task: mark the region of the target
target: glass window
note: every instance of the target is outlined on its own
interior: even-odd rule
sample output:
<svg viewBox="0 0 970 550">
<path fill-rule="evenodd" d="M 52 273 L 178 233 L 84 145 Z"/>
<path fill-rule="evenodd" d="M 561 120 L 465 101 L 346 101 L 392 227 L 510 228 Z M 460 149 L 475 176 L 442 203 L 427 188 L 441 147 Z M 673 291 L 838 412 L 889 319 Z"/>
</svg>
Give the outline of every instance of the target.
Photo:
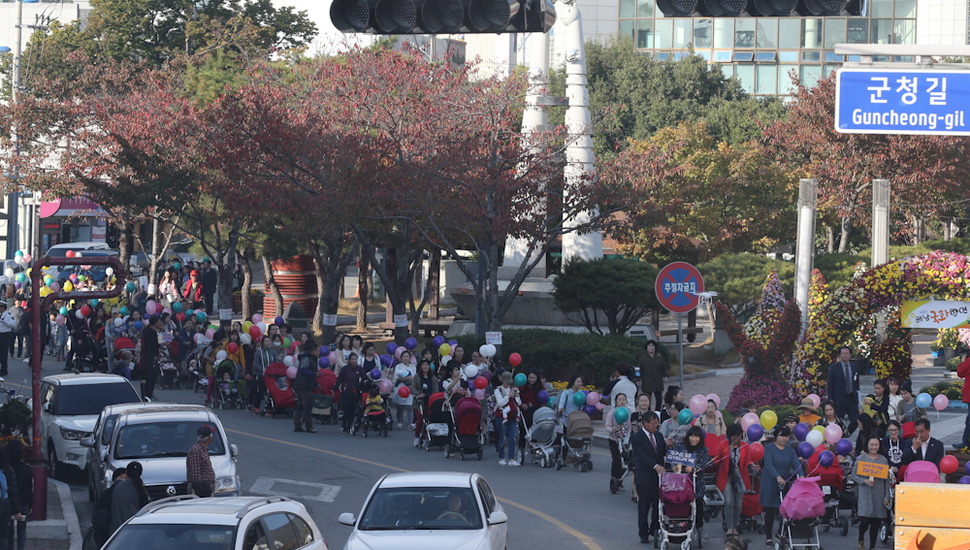
<svg viewBox="0 0 970 550">
<path fill-rule="evenodd" d="M 198 430 L 201 426 L 206 425 L 212 427 L 210 423 L 192 420 L 174 420 L 129 424 L 121 428 L 115 443 L 114 458 L 119 459 L 134 459 L 172 457 L 186 457 L 190 448 L 196 443 Z M 222 438 L 217 431 L 208 449 L 209 456 L 226 454 L 225 446 Z"/>
<path fill-rule="evenodd" d="M 310 543 L 313 542 L 313 532 L 309 525 L 301 518 L 292 514 L 287 514 L 290 521 L 297 534 L 297 538 L 301 547 Z"/>
<path fill-rule="evenodd" d="M 104 549 L 117 550 L 123 550 L 137 548 L 230 548 L 234 543 L 235 528 L 219 525 L 189 524 L 148 524 L 132 525 L 124 525 Z M 271 545 L 262 547 L 276 548 L 281 550 L 285 547 Z"/>
<path fill-rule="evenodd" d="M 718 18 L 714 20 L 714 48 L 733 48 L 734 20 L 730 18 Z"/>
<path fill-rule="evenodd" d="M 266 530 L 266 534 L 273 541 L 275 550 L 295 550 L 301 546 L 297 538 L 297 534 L 285 513 L 273 513 L 262 518 L 262 522 Z"/>
<path fill-rule="evenodd" d="M 693 42 L 695 49 L 708 48 L 712 47 L 712 19 L 699 19 L 694 22 L 693 38 Z"/>
<path fill-rule="evenodd" d="M 833 72 L 837 71 L 840 67 L 840 65 L 825 64 L 827 65 L 823 65 L 823 74 L 822 72 L 823 77 L 829 77 Z"/>
<path fill-rule="evenodd" d="M 775 48 L 777 43 L 778 22 L 778 18 L 757 18 L 757 32 L 756 39 L 758 48 Z"/>
<path fill-rule="evenodd" d="M 635 11 L 636 7 L 635 0 L 620 0 L 619 11 L 619 18 L 631 18 L 635 17 L 636 13 Z"/>
<path fill-rule="evenodd" d="M 841 18 L 828 18 L 824 20 L 824 48 L 831 49 L 835 47 L 835 44 L 845 43 L 846 27 L 846 20 Z"/>
<path fill-rule="evenodd" d="M 803 65 L 801 68 L 801 81 L 803 85 L 809 88 L 814 87 L 821 78 L 822 67 L 818 65 Z"/>
<path fill-rule="evenodd" d="M 689 52 L 674 52 L 672 55 L 672 59 L 675 61 L 682 59 L 687 56 Z"/>
<path fill-rule="evenodd" d="M 750 94 L 754 92 L 755 79 L 754 76 L 754 65 L 736 65 L 735 68 L 737 77 L 744 91 Z"/>
<path fill-rule="evenodd" d="M 729 79 L 733 77 L 734 73 L 734 66 L 730 64 L 720 64 L 716 65 L 721 69 L 722 74 L 723 74 L 725 79 Z"/>
<path fill-rule="evenodd" d="M 871 43 L 880 44 L 888 44 L 892 43 L 893 37 L 892 21 L 887 19 L 873 19 L 871 22 L 872 28 Z"/>
<path fill-rule="evenodd" d="M 849 18 L 847 24 L 847 34 L 846 43 L 868 43 L 868 29 L 869 23 L 867 19 L 857 18 Z"/>
<path fill-rule="evenodd" d="M 917 4 L 916 0 L 895 0 L 895 18 L 917 18 L 916 8 Z"/>
<path fill-rule="evenodd" d="M 105 407 L 112 404 L 138 402 L 140 400 L 136 392 L 128 382 L 124 380 L 118 383 L 74 385 L 62 385 L 57 392 L 56 397 L 51 407 L 51 413 L 58 415 L 99 415 Z"/>
<path fill-rule="evenodd" d="M 635 38 L 634 33 L 634 20 L 621 20 L 619 23 L 619 33 L 621 37 L 626 37 Z"/>
<path fill-rule="evenodd" d="M 813 51 L 803 51 L 802 54 L 802 61 L 813 62 L 811 61 L 817 62 L 821 60 L 821 52 Z"/>
<path fill-rule="evenodd" d="M 842 55 L 838 55 L 833 52 L 825 52 L 824 58 L 825 62 L 838 62 L 840 63 L 844 60 Z"/>
<path fill-rule="evenodd" d="M 381 488 L 376 491 L 367 505 L 358 523 L 358 530 L 363 531 L 392 529 L 396 530 L 419 529 L 423 531 L 432 530 L 476 530 L 482 528 L 482 513 L 472 488 L 414 487 L 404 488 Z"/>
<path fill-rule="evenodd" d="M 820 49 L 822 46 L 822 20 L 819 18 L 807 18 L 802 19 L 801 34 L 801 48 L 807 48 Z"/>
<path fill-rule="evenodd" d="M 673 39 L 673 48 L 686 48 L 691 44 L 692 38 L 692 19 L 686 18 L 683 18 L 674 20 Z"/>
<path fill-rule="evenodd" d="M 894 44 L 905 44 L 910 45 L 915 44 L 916 39 L 915 32 L 915 20 L 897 20 L 895 21 L 894 34 Z"/>
<path fill-rule="evenodd" d="M 639 0 L 637 5 L 637 9 L 638 17 L 652 17 L 654 14 L 654 0 Z"/>
<path fill-rule="evenodd" d="M 780 62 L 799 62 L 799 52 L 795 51 L 782 51 L 778 54 Z"/>
<path fill-rule="evenodd" d="M 797 81 L 799 78 L 799 69 L 798 65 L 778 65 L 778 87 L 780 92 L 785 93 L 791 93 L 794 91 L 795 85 L 792 81 L 792 77 Z"/>
<path fill-rule="evenodd" d="M 788 49 L 796 49 L 800 48 L 800 20 L 797 18 L 782 18 L 779 22 L 779 48 Z"/>
<path fill-rule="evenodd" d="M 709 62 L 711 61 L 711 52 L 708 50 L 702 50 L 698 51 L 695 51 L 694 54 L 695 55 L 702 57 L 704 59 Z"/>
<path fill-rule="evenodd" d="M 873 17 L 893 17 L 893 6 L 896 0 L 869 0 L 870 8 L 870 15 Z"/>
<path fill-rule="evenodd" d="M 673 20 L 668 19 L 657 19 L 655 22 L 655 41 L 654 48 L 659 49 L 668 49 L 672 47 Z"/>
<path fill-rule="evenodd" d="M 771 51 L 769 52 L 757 52 L 755 58 L 756 62 L 772 62 L 776 61 L 776 52 Z"/>
<path fill-rule="evenodd" d="M 659 61 L 665 61 L 669 59 L 671 54 L 668 52 L 656 52 L 653 58 Z"/>
<path fill-rule="evenodd" d="M 735 29 L 735 37 L 734 46 L 737 48 L 753 48 L 755 44 L 755 28 L 756 22 L 754 18 L 740 18 L 736 20 Z"/>
<path fill-rule="evenodd" d="M 647 49 L 652 49 L 654 46 L 653 19 L 639 19 L 637 22 L 637 32 L 636 41 L 638 48 Z"/>
<path fill-rule="evenodd" d="M 716 62 L 730 62 L 731 58 L 732 52 L 728 51 L 716 51 L 714 53 L 713 60 Z"/>
<path fill-rule="evenodd" d="M 775 94 L 777 91 L 777 66 L 771 65 L 760 65 L 755 68 L 757 76 L 755 93 L 760 94 Z"/>
<path fill-rule="evenodd" d="M 753 52 L 735 52 L 733 56 L 733 60 L 739 62 L 750 62 L 753 60 L 754 54 Z"/>
</svg>

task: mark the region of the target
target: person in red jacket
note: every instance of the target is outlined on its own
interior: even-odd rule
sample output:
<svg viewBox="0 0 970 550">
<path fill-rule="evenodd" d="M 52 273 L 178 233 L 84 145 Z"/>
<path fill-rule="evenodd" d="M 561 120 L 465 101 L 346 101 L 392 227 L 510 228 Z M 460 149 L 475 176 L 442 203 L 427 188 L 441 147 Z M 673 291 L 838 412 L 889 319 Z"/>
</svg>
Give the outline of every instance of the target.
<svg viewBox="0 0 970 550">
<path fill-rule="evenodd" d="M 199 279 L 199 272 L 193 269 L 190 273 L 190 279 L 185 285 L 183 291 L 183 298 L 190 302 L 190 308 L 197 309 L 203 307 L 203 295 L 202 293 L 203 287 L 202 283 Z"/>
<path fill-rule="evenodd" d="M 962 391 L 962 402 L 968 404 L 968 411 L 965 423 L 965 427 L 961 442 L 952 446 L 957 449 L 970 445 L 970 378 L 970 354 L 965 354 L 963 360 L 958 366 L 957 375 L 965 379 Z"/>
</svg>

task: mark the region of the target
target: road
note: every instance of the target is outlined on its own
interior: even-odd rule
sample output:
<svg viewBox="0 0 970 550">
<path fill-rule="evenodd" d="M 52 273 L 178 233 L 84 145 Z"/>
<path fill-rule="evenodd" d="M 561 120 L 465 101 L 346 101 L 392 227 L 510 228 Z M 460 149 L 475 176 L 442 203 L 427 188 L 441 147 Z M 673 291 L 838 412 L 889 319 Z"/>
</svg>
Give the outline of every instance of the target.
<svg viewBox="0 0 970 550">
<path fill-rule="evenodd" d="M 340 525 L 336 518 L 343 511 L 358 513 L 370 488 L 384 474 L 404 471 L 443 470 L 481 473 L 491 484 L 510 516 L 510 548 L 606 549 L 639 547 L 636 531 L 636 507 L 627 491 L 612 496 L 608 489 L 609 452 L 605 449 L 593 448 L 595 469 L 587 474 L 571 469 L 542 469 L 534 465 L 512 468 L 498 465 L 494 450 L 487 450 L 484 461 L 447 459 L 438 451 L 429 452 L 414 448 L 412 433 L 393 430 L 388 438 L 341 435 L 337 426 L 319 426 L 317 434 L 293 433 L 290 419 L 259 417 L 244 411 L 218 411 L 230 439 L 240 448 L 239 471 L 246 494 L 271 494 L 291 496 L 306 505 L 332 548 L 342 548 L 351 528 Z M 91 509 L 83 476 L 78 473 L 68 479 L 83 525 L 90 521 Z M 853 526 L 848 537 L 841 537 L 834 531 L 820 534 L 822 545 L 830 549 L 854 546 L 857 528 Z M 160 400 L 199 404 L 201 395 L 185 390 L 159 391 Z M 705 548 L 720 548 L 725 536 L 719 522 L 705 530 Z M 752 536 L 753 547 L 763 547 L 763 536 Z"/>
</svg>

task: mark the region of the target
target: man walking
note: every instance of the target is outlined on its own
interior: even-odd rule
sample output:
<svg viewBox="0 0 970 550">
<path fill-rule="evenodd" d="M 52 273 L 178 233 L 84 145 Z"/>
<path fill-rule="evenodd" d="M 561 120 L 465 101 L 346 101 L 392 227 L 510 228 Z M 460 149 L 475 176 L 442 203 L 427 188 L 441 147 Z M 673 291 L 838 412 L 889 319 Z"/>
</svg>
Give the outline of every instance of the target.
<svg viewBox="0 0 970 550">
<path fill-rule="evenodd" d="M 143 329 L 141 354 L 142 396 L 143 400 L 150 400 L 154 399 L 154 389 L 157 382 L 159 371 L 157 360 L 160 353 L 161 344 L 159 341 L 159 333 L 162 329 L 161 315 L 151 315 L 148 326 Z"/>
<path fill-rule="evenodd" d="M 638 529 L 640 542 L 644 544 L 649 543 L 650 534 L 656 535 L 659 528 L 659 517 L 658 512 L 660 475 L 666 471 L 663 465 L 667 450 L 665 440 L 656 432 L 659 425 L 659 418 L 654 411 L 648 411 L 641 415 L 641 428 L 632 434 L 630 441 L 635 454 L 635 481 L 638 498 Z M 648 513 L 651 516 L 648 523 Z"/>
<path fill-rule="evenodd" d="M 209 455 L 208 449 L 213 439 L 213 429 L 206 424 L 197 429 L 197 443 L 190 448 L 186 458 L 186 475 L 188 487 L 195 495 L 203 498 L 212 496 L 215 480 L 215 476 Z"/>
<path fill-rule="evenodd" d="M 315 342 L 312 338 L 305 342 L 298 357 L 298 369 L 296 377 L 293 382 L 293 387 L 296 393 L 296 402 L 294 412 L 294 431 L 315 433 L 317 429 L 313 427 L 312 409 L 313 405 L 313 392 L 318 388 L 317 375 L 319 349 Z"/>
<path fill-rule="evenodd" d="M 16 327 L 16 321 L 13 315 L 7 310 L 8 306 L 6 301 L 0 299 L 0 376 L 8 376 L 8 361 Z"/>
<path fill-rule="evenodd" d="M 828 367 L 827 388 L 828 398 L 833 402 L 838 418 L 848 417 L 847 431 L 849 435 L 856 429 L 859 410 L 859 374 L 851 360 L 852 350 L 847 346 L 843 346 L 839 352 L 839 359 Z"/>
</svg>

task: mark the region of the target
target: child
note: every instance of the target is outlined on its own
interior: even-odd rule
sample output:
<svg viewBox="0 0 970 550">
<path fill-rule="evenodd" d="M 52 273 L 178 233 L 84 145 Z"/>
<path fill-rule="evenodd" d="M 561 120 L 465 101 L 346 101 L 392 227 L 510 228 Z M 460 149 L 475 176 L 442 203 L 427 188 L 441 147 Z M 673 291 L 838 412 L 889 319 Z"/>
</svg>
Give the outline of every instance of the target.
<svg viewBox="0 0 970 550">
<path fill-rule="evenodd" d="M 627 420 L 621 424 L 616 421 L 614 412 L 618 409 L 623 408 L 627 408 L 627 398 L 626 394 L 618 393 L 615 398 L 615 408 L 611 413 L 606 415 L 605 426 L 609 440 L 609 447 L 612 455 L 611 472 L 611 477 L 615 482 L 618 489 L 622 490 L 622 482 L 618 480 L 623 476 L 623 464 L 619 446 L 619 442 L 624 440 L 626 435 L 630 433 L 631 424 L 628 416 Z"/>
<path fill-rule="evenodd" d="M 373 391 L 373 393 L 370 393 L 365 403 L 365 414 L 373 412 L 384 411 L 384 400 L 378 391 Z"/>
<path fill-rule="evenodd" d="M 60 325 L 55 325 L 55 329 L 52 340 L 55 342 L 55 354 L 57 361 L 66 361 L 65 352 L 66 346 L 68 339 L 68 330 L 66 324 L 62 324 Z"/>
<path fill-rule="evenodd" d="M 121 375 L 130 380 L 133 362 L 132 361 L 133 355 L 131 351 L 126 349 L 120 353 L 120 357 L 115 364 L 112 371 L 115 374 Z"/>
</svg>

